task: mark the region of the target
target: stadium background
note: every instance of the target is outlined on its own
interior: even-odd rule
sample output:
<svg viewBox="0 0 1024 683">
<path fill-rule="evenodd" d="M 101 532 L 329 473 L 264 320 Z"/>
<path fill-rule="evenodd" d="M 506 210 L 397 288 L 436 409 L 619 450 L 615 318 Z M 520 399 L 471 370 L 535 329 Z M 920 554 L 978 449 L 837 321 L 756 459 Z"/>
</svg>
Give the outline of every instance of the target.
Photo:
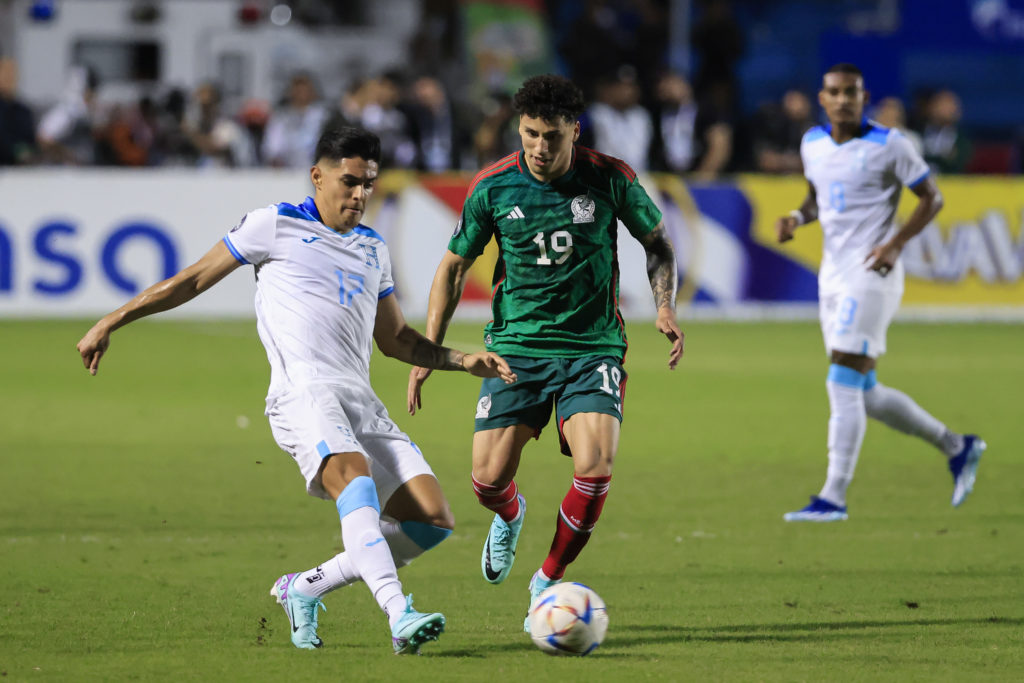
<svg viewBox="0 0 1024 683">
<path fill-rule="evenodd" d="M 1018 177 L 1022 136 L 1017 89 L 1024 66 L 1024 3 L 1004 0 L 791 2 L 589 1 L 496 0 L 489 2 L 386 0 L 357 6 L 352 3 L 92 0 L 87 2 L 7 0 L 0 3 L 0 52 L 17 65 L 21 77 L 16 94 L 41 122 L 51 110 L 67 106 L 76 69 L 89 68 L 100 83 L 86 119 L 93 131 L 89 156 L 71 160 L 41 143 L 0 170 L 0 316 L 94 316 L 110 309 L 140 289 L 194 260 L 251 208 L 282 200 L 299 201 L 309 191 L 303 165 L 272 158 L 259 139 L 297 73 L 311 76 L 326 121 L 333 112 L 382 131 L 387 159 L 381 188 L 366 221 L 387 237 L 395 255 L 399 295 L 410 319 L 424 316 L 428 283 L 474 170 L 509 148 L 479 143 L 493 109 L 528 74 L 552 69 L 575 77 L 599 100 L 608 81 L 635 80 L 640 108 L 657 118 L 656 74 L 669 69 L 690 81 L 696 105 L 730 127 L 732 153 L 724 165 L 668 171 L 645 154 L 635 164 L 663 211 L 678 249 L 681 317 L 813 317 L 821 233 L 812 226 L 784 249 L 773 245 L 771 223 L 798 203 L 805 189 L 799 175 L 761 163 L 759 127 L 776 124 L 784 94 L 792 90 L 808 95 L 816 118 L 814 95 L 822 71 L 836 61 L 859 63 L 875 102 L 896 97 L 925 136 L 929 96 L 946 89 L 962 100 L 962 118 L 954 127 L 968 149 L 956 176 L 934 163 L 947 203 L 940 216 L 906 249 L 907 287 L 901 316 L 946 319 L 1020 319 L 1023 314 L 1024 184 Z M 249 136 L 251 155 L 207 153 L 185 145 L 161 147 L 162 124 L 138 133 L 144 103 L 163 106 L 183 97 L 182 127 L 186 129 L 198 86 L 215 82 L 222 93 L 221 114 Z M 417 116 L 416 81 L 426 74 L 442 87 L 451 124 L 444 161 L 433 160 Z M 250 316 L 252 280 L 237 273 L 218 289 L 172 314 L 180 316 Z M 639 247 L 626 238 L 623 244 L 623 305 L 630 318 L 652 314 Z M 493 250 L 476 264 L 460 315 L 485 318 Z M 397 87 L 394 105 L 350 109 L 357 89 L 379 78 Z M 581 35 L 606 38 L 600 59 L 579 44 Z M 127 126 L 133 145 L 117 144 L 119 123 Z M 514 146 L 508 120 L 494 134 Z M 905 216 L 914 203 L 908 195 L 900 211 Z M 387 117 L 396 110 L 406 123 Z"/>
<path fill-rule="evenodd" d="M 1024 534 L 1021 314 L 1022 214 L 1020 100 L 1024 26 L 1022 0 L 732 2 L 711 44 L 729 48 L 710 60 L 695 38 L 707 34 L 710 6 L 696 0 L 582 2 L 407 0 L 252 2 L 240 0 L 0 0 L 0 521 L 0 678 L 13 681 L 238 680 L 480 681 L 767 680 L 921 681 L 1018 680 L 1024 667 L 1021 556 Z M 391 159 L 366 221 L 386 235 L 396 256 L 402 305 L 416 317 L 470 177 L 509 137 L 503 101 L 526 72 L 585 68 L 650 78 L 660 62 L 685 75 L 695 94 L 725 79 L 733 108 L 713 121 L 736 137 L 728 164 L 666 173 L 653 153 L 642 179 L 664 210 L 678 246 L 686 355 L 676 372 L 666 371 L 667 344 L 653 325 L 629 323 L 629 395 L 614 484 L 595 538 L 571 569 L 571 578 L 593 585 L 610 606 L 609 638 L 591 658 L 568 660 L 542 656 L 521 632 L 526 582 L 545 554 L 570 467 L 550 428 L 528 450 L 517 480 L 532 506 L 511 578 L 497 589 L 479 578 L 480 546 L 490 521 L 468 486 L 469 438 L 477 396 L 475 383 L 457 373 L 434 373 L 417 416 L 404 415 L 407 366 L 380 358 L 371 367 L 374 388 L 431 461 L 458 521 L 454 535 L 401 574 L 418 605 L 441 608 L 450 622 L 442 641 L 416 658 L 393 657 L 381 615 L 362 586 L 331 595 L 319 629 L 328 647 L 310 657 L 290 646 L 287 620 L 267 592 L 273 578 L 341 551 L 336 514 L 303 492 L 293 462 L 274 445 L 263 411 L 268 367 L 252 321 L 252 273 L 244 268 L 180 310 L 119 329 L 98 377 L 88 377 L 73 346 L 98 315 L 207 250 L 252 207 L 306 196 L 308 159 L 273 160 L 247 136 L 263 132 L 295 73 L 312 73 L 325 111 L 337 109 L 361 79 L 379 98 L 359 119 L 378 126 L 399 110 L 415 116 L 412 87 L 422 70 L 434 75 L 465 122 L 457 153 L 432 170 L 385 125 Z M 842 58 L 859 62 L 876 97 L 898 96 L 917 131 L 930 93 L 950 87 L 962 100 L 960 172 L 939 174 L 948 205 L 905 255 L 910 274 L 902 317 L 928 317 L 932 323 L 892 325 L 882 380 L 906 391 L 954 428 L 978 432 L 990 445 L 971 500 L 954 510 L 946 467 L 930 445 L 873 424 L 868 430 L 850 501 L 852 518 L 840 525 L 786 525 L 780 519 L 818 485 L 826 460 L 826 366 L 813 303 L 821 231 L 810 225 L 785 249 L 771 243 L 770 224 L 803 197 L 803 179 L 776 164 L 792 147 L 758 160 L 759 131 L 773 130 L 787 93 L 796 88 L 812 99 L 823 69 Z M 37 125 L 51 112 L 80 113 L 81 64 L 87 57 L 100 79 L 94 116 L 62 145 L 9 145 L 16 99 Z M 487 252 L 447 339 L 466 349 L 478 343 L 489 282 Z M 189 136 L 201 83 L 221 84 L 223 151 Z M 650 295 L 634 240 L 623 241 L 624 302 L 634 318 L 649 315 Z M 399 105 L 383 117 L 384 75 L 400 76 Z M 22 77 L 11 89 L 11 64 Z"/>
</svg>

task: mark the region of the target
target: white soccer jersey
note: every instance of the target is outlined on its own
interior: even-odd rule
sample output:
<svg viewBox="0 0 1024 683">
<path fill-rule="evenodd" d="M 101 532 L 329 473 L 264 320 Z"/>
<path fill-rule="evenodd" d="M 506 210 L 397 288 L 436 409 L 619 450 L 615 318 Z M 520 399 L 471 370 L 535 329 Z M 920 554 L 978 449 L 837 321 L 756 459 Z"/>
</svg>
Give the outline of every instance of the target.
<svg viewBox="0 0 1024 683">
<path fill-rule="evenodd" d="M 255 266 L 257 285 L 255 301 L 258 331 L 272 369 L 267 401 L 295 387 L 313 383 L 358 383 L 369 388 L 369 366 L 378 300 L 394 291 L 389 252 L 381 235 L 361 224 L 343 235 L 324 225 L 312 197 L 297 205 L 282 203 L 251 211 L 223 240 L 238 261 Z"/>
<path fill-rule="evenodd" d="M 870 270 L 865 260 L 872 249 L 885 241 L 893 225 L 902 186 L 914 187 L 928 176 L 929 168 L 908 139 L 897 130 L 885 128 L 865 119 L 859 135 L 839 145 L 831 138 L 831 126 L 817 126 L 807 131 L 802 139 L 801 152 L 805 175 L 815 188 L 819 218 L 824 234 L 824 252 L 819 274 L 819 291 L 826 292 L 847 290 L 882 289 L 902 293 L 903 283 L 903 266 L 901 260 L 885 278 Z"/>
</svg>

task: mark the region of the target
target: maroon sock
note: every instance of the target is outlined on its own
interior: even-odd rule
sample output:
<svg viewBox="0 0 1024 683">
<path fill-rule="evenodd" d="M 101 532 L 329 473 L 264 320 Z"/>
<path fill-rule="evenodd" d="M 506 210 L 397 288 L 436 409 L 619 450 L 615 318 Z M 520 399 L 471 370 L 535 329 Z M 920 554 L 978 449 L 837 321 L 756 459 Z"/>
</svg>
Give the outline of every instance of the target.
<svg viewBox="0 0 1024 683">
<path fill-rule="evenodd" d="M 518 489 L 514 480 L 505 487 L 486 485 L 473 478 L 473 487 L 479 502 L 485 507 L 495 512 L 507 523 L 512 521 L 519 515 Z"/>
<path fill-rule="evenodd" d="M 542 570 L 546 576 L 552 579 L 561 579 L 564 575 L 566 567 L 573 562 L 588 541 L 601 513 L 610 484 L 611 476 L 597 477 L 583 477 L 575 476 L 571 487 L 563 500 L 558 516 L 555 535 L 547 557 L 542 566 Z"/>
</svg>

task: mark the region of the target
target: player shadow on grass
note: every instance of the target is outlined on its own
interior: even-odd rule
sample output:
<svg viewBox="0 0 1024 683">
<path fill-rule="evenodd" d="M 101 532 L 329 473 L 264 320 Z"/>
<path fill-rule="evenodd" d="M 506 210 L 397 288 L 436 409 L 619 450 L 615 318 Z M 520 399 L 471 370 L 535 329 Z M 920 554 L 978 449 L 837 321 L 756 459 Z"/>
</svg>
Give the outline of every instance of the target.
<svg viewBox="0 0 1024 683">
<path fill-rule="evenodd" d="M 840 638 L 854 639 L 877 636 L 872 633 L 856 633 L 861 630 L 927 626 L 962 626 L 966 624 L 1004 626 L 1024 626 L 1024 618 L 986 617 L 969 619 L 954 619 L 878 620 L 736 625 L 706 626 L 630 625 L 619 627 L 614 636 L 610 635 L 604 644 L 605 648 L 661 643 L 694 641 L 707 642 L 741 642 L 822 640 Z"/>
</svg>

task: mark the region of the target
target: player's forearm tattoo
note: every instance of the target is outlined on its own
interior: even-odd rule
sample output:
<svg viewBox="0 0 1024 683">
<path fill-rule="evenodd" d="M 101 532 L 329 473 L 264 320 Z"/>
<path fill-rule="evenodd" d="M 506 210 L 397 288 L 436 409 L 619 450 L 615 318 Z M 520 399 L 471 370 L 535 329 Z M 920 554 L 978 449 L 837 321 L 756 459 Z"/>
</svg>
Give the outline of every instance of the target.
<svg viewBox="0 0 1024 683">
<path fill-rule="evenodd" d="M 412 353 L 412 363 L 417 366 L 445 370 L 465 370 L 462 360 L 465 354 L 436 344 L 421 336 L 413 342 Z"/>
<path fill-rule="evenodd" d="M 659 225 L 656 229 L 649 234 L 643 242 L 647 255 L 647 271 L 655 302 L 657 308 L 667 307 L 675 309 L 677 283 L 676 264 L 674 250 L 671 242 L 668 238 L 663 226 Z"/>
</svg>

